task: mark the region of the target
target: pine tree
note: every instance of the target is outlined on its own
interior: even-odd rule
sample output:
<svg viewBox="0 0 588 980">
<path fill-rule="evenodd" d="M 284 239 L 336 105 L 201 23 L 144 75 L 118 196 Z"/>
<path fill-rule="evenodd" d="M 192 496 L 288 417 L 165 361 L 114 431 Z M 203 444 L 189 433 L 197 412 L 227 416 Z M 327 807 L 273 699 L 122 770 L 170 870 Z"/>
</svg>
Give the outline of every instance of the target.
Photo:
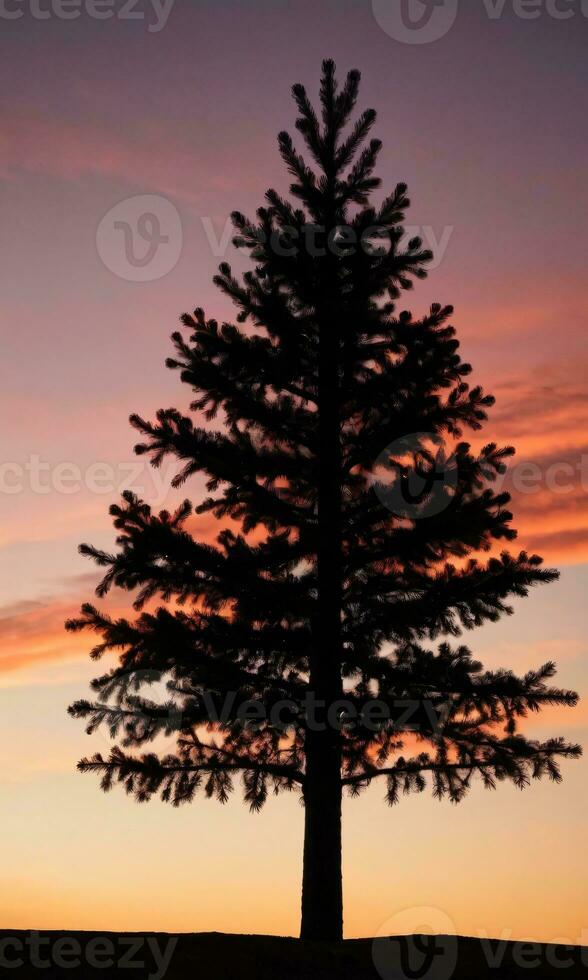
<svg viewBox="0 0 588 980">
<path fill-rule="evenodd" d="M 131 418 L 143 441 L 135 448 L 157 467 L 170 455 L 182 464 L 174 486 L 203 471 L 210 495 L 194 511 L 214 514 L 220 529 L 215 545 L 196 540 L 190 531 L 193 508 L 188 500 L 174 513 L 156 513 L 129 491 L 111 511 L 119 536 L 114 554 L 85 545 L 80 549 L 106 571 L 96 594 L 103 598 L 112 586 L 134 592 L 137 617 L 113 619 L 90 604 L 67 628 L 100 634 L 93 658 L 116 650 L 119 664 L 93 682 L 96 702 L 79 701 L 69 711 L 122 739 L 109 756 L 81 760 L 79 770 L 100 773 L 105 791 L 118 781 L 141 802 L 157 794 L 175 805 L 191 801 L 198 790 L 225 803 L 238 776 L 251 809 L 260 810 L 269 792 L 298 791 L 304 803 L 305 829 L 301 934 L 304 939 L 336 940 L 342 937 L 341 804 L 344 789 L 354 795 L 382 779 L 388 803 L 431 782 L 435 796 L 461 801 L 477 774 L 488 789 L 507 779 L 524 788 L 533 776 L 560 779 L 558 759 L 580 755 L 580 748 L 557 737 L 541 742 L 524 737 L 519 721 L 546 704 L 575 705 L 577 695 L 548 685 L 556 668 L 550 663 L 519 678 L 511 670 L 485 671 L 466 647 L 449 640 L 512 611 L 507 601 L 557 577 L 537 556 L 500 550 L 515 539 L 508 497 L 496 484 L 512 451 L 490 443 L 476 453 L 462 438 L 463 430 L 480 430 L 494 399 L 466 380 L 472 368 L 462 362 L 449 308 L 434 304 L 422 320 L 396 308 L 402 292 L 424 276 L 431 255 L 417 238 L 403 246 L 407 192 L 402 183 L 379 204 L 371 203 L 380 141 L 368 138 L 377 115 L 368 109 L 351 122 L 361 75 L 353 70 L 339 89 L 331 60 L 323 65 L 318 115 L 301 84 L 293 86 L 300 132 L 312 163 L 301 157 L 288 133 L 279 134 L 279 151 L 293 179 L 290 201 L 270 189 L 255 221 L 235 212 L 235 246 L 249 251 L 255 267 L 239 279 L 224 262 L 214 282 L 238 307 L 237 325 L 207 319 L 201 308 L 181 318 L 186 331 L 173 334 L 176 355 L 167 363 L 196 394 L 191 410 L 209 423 L 204 427 L 175 409 L 160 410 L 154 422 Z M 174 751 L 163 756 L 146 749 L 160 735 L 174 736 Z M 148 697 L 145 689 L 159 679 L 167 683 L 166 701 Z M 424 491 L 411 496 L 415 478 Z M 444 494 L 431 509 L 431 493 Z"/>
</svg>

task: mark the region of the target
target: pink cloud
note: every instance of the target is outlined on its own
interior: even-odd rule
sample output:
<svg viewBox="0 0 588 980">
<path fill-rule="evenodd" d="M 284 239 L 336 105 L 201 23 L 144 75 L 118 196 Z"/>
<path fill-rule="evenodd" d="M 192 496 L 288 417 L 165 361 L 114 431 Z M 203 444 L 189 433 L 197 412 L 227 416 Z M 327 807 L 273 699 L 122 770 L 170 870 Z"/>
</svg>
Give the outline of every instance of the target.
<svg viewBox="0 0 588 980">
<path fill-rule="evenodd" d="M 182 128 L 160 122 L 142 122 L 123 132 L 100 120 L 76 121 L 56 117 L 50 118 L 33 109 L 15 111 L 3 107 L 0 111 L 0 175 L 8 179 L 22 172 L 47 175 L 72 180 L 91 175 L 120 179 L 134 186 L 146 187 L 183 198 L 194 203 L 210 192 L 221 192 L 245 187 L 249 177 L 254 180 L 256 173 L 255 168 L 240 167 L 236 177 L 227 157 L 225 170 L 218 158 L 213 162 L 210 141 L 203 145 L 193 141 L 194 127 L 190 130 L 191 138 L 182 137 Z"/>
</svg>

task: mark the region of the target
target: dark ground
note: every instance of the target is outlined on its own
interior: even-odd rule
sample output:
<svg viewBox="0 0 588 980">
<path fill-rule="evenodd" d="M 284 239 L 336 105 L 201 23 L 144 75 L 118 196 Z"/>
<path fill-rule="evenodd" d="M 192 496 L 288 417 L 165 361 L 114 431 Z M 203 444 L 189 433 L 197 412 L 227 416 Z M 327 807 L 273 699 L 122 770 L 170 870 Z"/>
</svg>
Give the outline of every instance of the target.
<svg viewBox="0 0 588 980">
<path fill-rule="evenodd" d="M 335 945 L 320 945 L 269 937 L 202 934 L 180 936 L 166 971 L 158 952 L 164 955 L 170 936 L 157 934 L 69 933 L 29 933 L 4 931 L 0 932 L 0 976 L 26 980 L 42 977 L 52 980 L 120 977 L 141 980 L 182 980 L 194 978 L 205 980 L 296 980 L 431 980 L 510 980 L 514 977 L 529 980 L 588 979 L 588 950 L 575 947 L 538 947 L 492 942 L 485 949 L 480 940 L 437 938 L 438 951 L 429 970 L 423 964 L 423 941 L 418 938 L 383 940 L 374 954 L 380 971 L 374 965 L 372 940 L 357 940 Z M 402 948 L 410 969 L 403 969 L 399 962 Z M 94 955 L 100 967 L 87 965 Z M 494 955 L 496 965 L 487 964 Z M 41 944 L 35 950 L 36 936 Z M 83 965 L 75 966 L 76 957 Z M 564 965 L 570 958 L 574 964 Z"/>
</svg>

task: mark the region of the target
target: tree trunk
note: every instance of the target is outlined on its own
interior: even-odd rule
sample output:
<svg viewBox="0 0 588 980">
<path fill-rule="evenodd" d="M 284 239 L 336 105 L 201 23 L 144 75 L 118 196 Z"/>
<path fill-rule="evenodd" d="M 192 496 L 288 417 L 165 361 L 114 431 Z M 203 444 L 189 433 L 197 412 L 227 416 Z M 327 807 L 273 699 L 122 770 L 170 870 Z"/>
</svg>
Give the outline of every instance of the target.
<svg viewBox="0 0 588 980">
<path fill-rule="evenodd" d="M 343 936 L 341 805 L 340 751 L 334 739 L 317 738 L 316 734 L 310 733 L 307 739 L 307 781 L 305 789 L 305 827 L 301 939 L 339 942 Z"/>
<path fill-rule="evenodd" d="M 341 656 L 342 652 L 342 543 L 340 393 L 340 323 L 337 316 L 338 298 L 336 264 L 331 253 L 325 259 L 325 288 L 317 307 L 319 322 L 318 405 L 319 419 L 317 581 L 318 585 L 317 613 L 313 622 L 313 641 L 310 656 L 310 688 L 319 709 L 314 725 L 307 725 L 306 737 L 305 830 L 301 938 L 308 940 L 339 941 L 343 936 L 341 817 L 341 735 L 328 708 L 342 696 Z M 330 228 L 336 222 L 327 216 L 326 227 Z"/>
</svg>

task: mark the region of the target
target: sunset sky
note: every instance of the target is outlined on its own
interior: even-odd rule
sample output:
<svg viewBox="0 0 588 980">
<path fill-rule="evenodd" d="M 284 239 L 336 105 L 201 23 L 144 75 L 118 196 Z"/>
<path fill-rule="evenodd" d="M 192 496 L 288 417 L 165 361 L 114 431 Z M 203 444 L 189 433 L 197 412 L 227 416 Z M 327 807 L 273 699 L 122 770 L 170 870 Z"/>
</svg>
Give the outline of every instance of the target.
<svg viewBox="0 0 588 980">
<path fill-rule="evenodd" d="M 179 314 L 202 304 L 209 315 L 229 319 L 232 309 L 210 282 L 219 262 L 234 255 L 221 243 L 230 211 L 254 212 L 268 186 L 288 187 L 275 145 L 278 130 L 294 127 L 290 84 L 302 80 L 314 94 L 323 57 L 334 57 L 341 73 L 355 66 L 363 72 L 361 105 L 377 108 L 384 192 L 406 180 L 413 204 L 407 221 L 437 253 L 435 269 L 405 302 L 418 314 L 436 300 L 456 306 L 454 321 L 477 380 L 498 397 L 484 436 L 517 447 L 519 468 L 511 476 L 521 546 L 539 552 L 562 572 L 560 581 L 516 604 L 516 615 L 468 636 L 467 643 L 489 667 L 508 666 L 520 672 L 554 658 L 560 685 L 588 693 L 587 587 L 588 581 L 588 307 L 585 266 L 588 247 L 586 156 L 588 12 L 561 1 L 571 18 L 555 17 L 540 2 L 535 20 L 517 17 L 509 1 L 497 17 L 497 4 L 463 0 L 452 29 L 435 43 L 407 44 L 385 29 L 378 0 L 177 0 L 165 24 L 158 25 L 150 0 L 136 4 L 144 19 L 37 18 L 33 3 L 12 1 L 23 17 L 1 20 L 0 170 L 2 270 L 0 605 L 1 927 L 297 933 L 303 816 L 297 799 L 281 797 L 252 817 L 236 793 L 226 808 L 204 799 L 178 811 L 156 801 L 139 808 L 120 791 L 104 796 L 95 778 L 74 772 L 78 757 L 108 748 L 103 735 L 88 736 L 66 713 L 68 703 L 86 694 L 97 667 L 88 660 L 89 637 L 65 635 L 62 622 L 92 595 L 97 576 L 76 551 L 81 540 L 108 548 L 113 538 L 107 507 L 129 485 L 155 506 L 171 506 L 177 497 L 144 466 L 137 472 L 128 414 L 188 404 L 190 394 L 164 366 Z M 491 794 L 477 787 L 460 807 L 412 796 L 393 810 L 383 804 L 384 785 L 344 805 L 346 936 L 372 936 L 406 907 L 430 906 L 449 917 L 459 933 L 580 941 L 588 927 L 586 759 L 563 764 L 564 784 L 537 783 L 523 794 L 508 785 Z M 128 266 L 106 250 L 98 229 L 113 207 L 122 222 L 132 220 L 131 198 L 156 195 L 155 216 L 179 215 L 168 246 L 179 259 L 168 274 L 151 281 L 129 281 Z M 587 743 L 588 715 L 584 700 L 576 710 L 543 712 L 528 731 Z M 203 482 L 194 480 L 188 494 L 199 501 Z"/>
</svg>

